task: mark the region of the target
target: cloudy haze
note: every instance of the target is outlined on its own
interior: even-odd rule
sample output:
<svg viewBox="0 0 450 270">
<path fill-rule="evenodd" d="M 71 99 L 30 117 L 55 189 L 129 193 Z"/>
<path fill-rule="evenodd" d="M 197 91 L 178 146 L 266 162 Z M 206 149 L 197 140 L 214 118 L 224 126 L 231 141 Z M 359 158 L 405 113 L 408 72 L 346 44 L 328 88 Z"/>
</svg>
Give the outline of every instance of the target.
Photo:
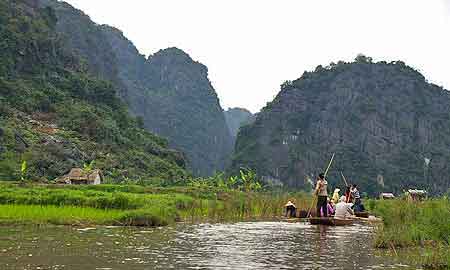
<svg viewBox="0 0 450 270">
<path fill-rule="evenodd" d="M 121 29 L 144 55 L 152 54 L 160 49 L 175 46 L 186 51 L 196 60 L 208 66 L 210 78 L 218 94 L 223 107 L 244 107 L 256 112 L 273 99 L 283 81 L 296 79 L 306 70 L 312 70 L 319 64 L 326 65 L 333 61 L 351 61 L 359 52 L 379 60 L 401 60 L 419 70 L 432 82 L 450 89 L 449 63 L 450 59 L 450 0 L 392 0 L 300 1 L 228 0 L 224 1 L 192 0 L 113 1 L 101 0 L 67 0 L 71 4 L 87 13 L 97 23 L 111 25 Z"/>
</svg>

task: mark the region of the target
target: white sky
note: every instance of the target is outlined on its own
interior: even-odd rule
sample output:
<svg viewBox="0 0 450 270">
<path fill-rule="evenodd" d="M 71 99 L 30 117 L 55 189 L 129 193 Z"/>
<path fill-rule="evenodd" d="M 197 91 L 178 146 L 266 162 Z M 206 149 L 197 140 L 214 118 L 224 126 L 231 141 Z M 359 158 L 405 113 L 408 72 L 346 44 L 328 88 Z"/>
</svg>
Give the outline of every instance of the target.
<svg viewBox="0 0 450 270">
<path fill-rule="evenodd" d="M 255 113 L 276 96 L 283 81 L 296 79 L 306 70 L 312 70 L 319 64 L 324 65 L 341 60 L 350 61 L 360 52 L 377 60 L 401 60 L 419 70 L 432 82 L 450 89 L 450 0 L 280 0 L 276 1 L 254 0 L 130 0 L 126 1 L 98 0 L 67 0 L 70 4 L 82 10 L 98 23 L 120 28 L 144 55 L 152 54 L 160 49 L 176 46 L 190 54 L 192 58 L 208 66 L 210 79 L 218 94 L 223 107 L 244 107 Z"/>
</svg>

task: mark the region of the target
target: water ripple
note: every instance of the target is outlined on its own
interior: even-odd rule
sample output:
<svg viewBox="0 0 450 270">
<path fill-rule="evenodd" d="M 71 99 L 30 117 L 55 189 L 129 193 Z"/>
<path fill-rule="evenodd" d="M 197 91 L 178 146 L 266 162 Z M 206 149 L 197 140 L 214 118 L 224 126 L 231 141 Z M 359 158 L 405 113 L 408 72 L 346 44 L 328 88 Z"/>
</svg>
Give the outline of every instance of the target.
<svg viewBox="0 0 450 270">
<path fill-rule="evenodd" d="M 363 269 L 367 270 L 384 269 L 411 269 L 406 265 L 394 262 L 392 258 L 379 255 L 372 247 L 373 227 L 357 224 L 352 226 L 338 227 L 330 227 L 314 226 L 304 223 L 266 222 L 242 222 L 231 224 L 216 224 L 180 225 L 158 229 L 140 229 L 113 227 L 90 228 L 78 230 L 65 227 L 45 228 L 25 227 L 20 229 L 10 228 L 0 232 L 0 248 L 7 256 L 0 256 L 0 265 L 5 269 L 68 269 L 73 270 L 96 269 L 130 269 L 134 270 L 155 269 L 318 269 Z"/>
</svg>

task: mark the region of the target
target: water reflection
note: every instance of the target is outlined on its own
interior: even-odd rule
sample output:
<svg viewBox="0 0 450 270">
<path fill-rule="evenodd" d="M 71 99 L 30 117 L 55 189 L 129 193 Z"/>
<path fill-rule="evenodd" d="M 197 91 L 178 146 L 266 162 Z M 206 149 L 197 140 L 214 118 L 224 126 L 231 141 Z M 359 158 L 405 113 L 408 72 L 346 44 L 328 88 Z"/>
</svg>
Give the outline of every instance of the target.
<svg viewBox="0 0 450 270">
<path fill-rule="evenodd" d="M 0 233 L 0 269 L 66 269 L 75 270 L 98 269 L 263 269 L 411 269 L 408 267 L 394 262 L 392 258 L 380 256 L 371 246 L 372 227 L 362 225 L 356 225 L 344 227 L 331 227 L 313 226 L 303 223 L 265 222 L 246 222 L 233 224 L 216 224 L 178 225 L 174 227 L 152 229 L 110 228 L 75 229 L 68 227 L 22 227 L 18 228 L 2 227 Z"/>
</svg>

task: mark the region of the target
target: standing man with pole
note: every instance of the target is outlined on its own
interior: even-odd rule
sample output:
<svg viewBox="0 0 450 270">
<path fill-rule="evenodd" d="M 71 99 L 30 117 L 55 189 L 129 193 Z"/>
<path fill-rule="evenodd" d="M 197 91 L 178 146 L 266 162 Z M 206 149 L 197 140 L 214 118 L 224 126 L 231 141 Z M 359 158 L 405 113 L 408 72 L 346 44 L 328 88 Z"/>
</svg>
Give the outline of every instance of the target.
<svg viewBox="0 0 450 270">
<path fill-rule="evenodd" d="M 328 184 L 325 178 L 324 174 L 320 174 L 318 178 L 317 184 L 316 187 L 316 193 L 318 197 L 316 208 L 317 210 L 317 217 L 320 217 L 321 209 L 322 209 L 323 216 L 326 217 L 328 216 L 327 202 L 328 194 L 327 186 Z"/>
<path fill-rule="evenodd" d="M 335 154 L 333 152 L 333 154 L 327 167 L 324 174 L 320 174 L 323 175 L 323 181 L 324 179 L 326 184 L 327 184 L 325 179 L 326 175 L 327 175 L 330 168 L 334 159 Z M 316 196 L 314 196 L 312 202 L 311 206 L 308 212 L 307 217 L 310 217 L 310 214 L 313 207 Z M 315 195 L 320 195 L 318 194 L 317 185 L 314 194 Z M 325 187 L 325 194 L 327 191 L 327 185 Z M 326 204 L 327 200 L 325 198 L 325 207 L 326 209 Z M 320 217 L 320 213 L 319 212 L 317 216 L 318 217 Z M 319 200 L 318 200 L 317 205 L 319 205 Z M 324 211 L 324 214 L 328 212 L 326 211 Z M 323 190 L 323 185 L 322 188 Z M 316 198 L 318 199 L 318 197 Z M 320 208 L 319 211 L 320 212 Z"/>
</svg>

